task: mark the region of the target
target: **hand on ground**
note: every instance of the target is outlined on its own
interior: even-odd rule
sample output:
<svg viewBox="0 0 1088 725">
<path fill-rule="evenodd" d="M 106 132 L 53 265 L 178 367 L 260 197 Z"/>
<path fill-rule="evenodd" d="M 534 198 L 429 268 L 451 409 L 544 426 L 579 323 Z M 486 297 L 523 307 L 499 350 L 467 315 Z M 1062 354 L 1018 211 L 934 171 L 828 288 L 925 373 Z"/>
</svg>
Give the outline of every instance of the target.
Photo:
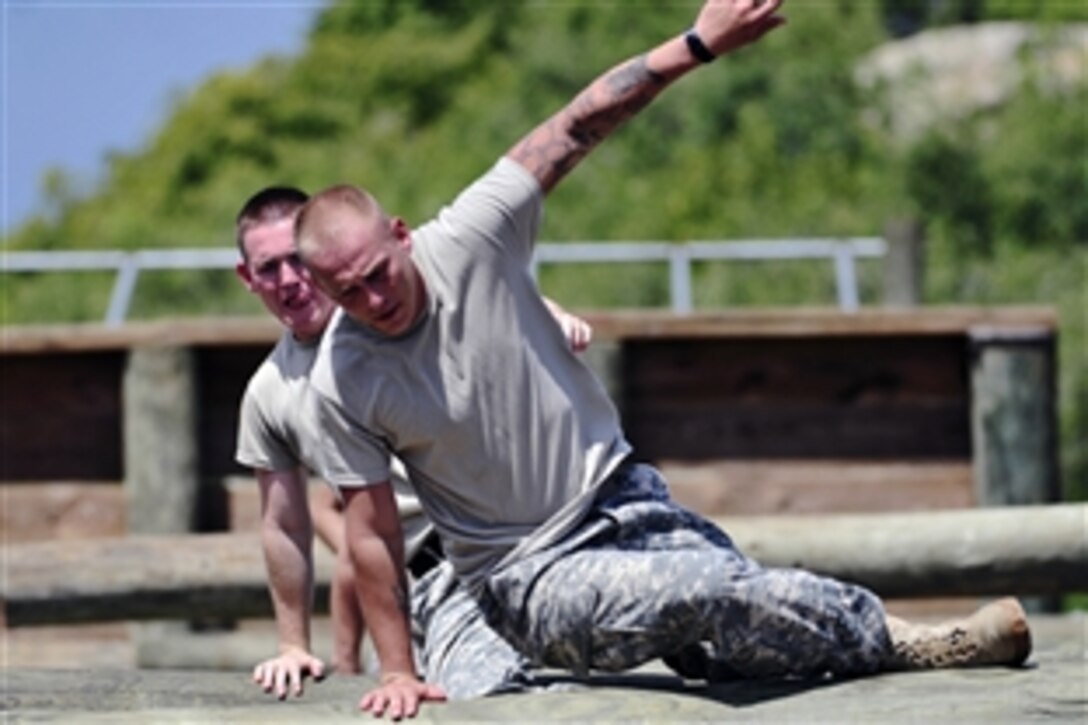
<svg viewBox="0 0 1088 725">
<path fill-rule="evenodd" d="M 387 715 L 394 720 L 399 720 L 403 717 L 414 717 L 417 713 L 421 702 L 428 701 L 446 701 L 446 695 L 443 689 L 436 685 L 425 683 L 409 673 L 396 673 L 382 676 L 379 687 L 363 696 L 359 704 L 360 709 L 377 717 Z"/>
<path fill-rule="evenodd" d="M 259 664 L 253 670 L 253 680 L 268 693 L 273 693 L 280 699 L 284 699 L 290 693 L 297 697 L 303 694 L 303 679 L 307 676 L 311 676 L 316 680 L 323 679 L 325 672 L 325 665 L 320 659 L 301 649 L 292 649 Z"/>
</svg>

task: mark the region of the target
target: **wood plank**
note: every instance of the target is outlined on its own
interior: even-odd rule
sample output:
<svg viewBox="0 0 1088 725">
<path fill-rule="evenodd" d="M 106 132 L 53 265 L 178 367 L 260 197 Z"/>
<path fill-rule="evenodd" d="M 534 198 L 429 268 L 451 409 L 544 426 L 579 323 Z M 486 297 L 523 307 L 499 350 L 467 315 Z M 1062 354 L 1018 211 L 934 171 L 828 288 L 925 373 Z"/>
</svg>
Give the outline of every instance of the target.
<svg viewBox="0 0 1088 725">
<path fill-rule="evenodd" d="M 827 335 L 843 335 L 855 337 L 907 335 L 963 335 L 974 326 L 991 326 L 999 328 L 1027 328 L 1053 331 L 1057 329 L 1057 314 L 1054 308 L 1047 306 L 957 307 L 906 309 L 863 308 L 852 313 L 834 309 L 811 308 L 722 310 L 702 311 L 682 315 L 660 310 L 580 311 L 594 326 L 595 336 L 601 339 L 618 339 L 688 337 L 821 337 Z"/>
<path fill-rule="evenodd" d="M 914 402 L 965 401 L 968 394 L 968 347 L 963 337 L 943 335 L 939 336 L 898 336 L 878 339 L 835 336 L 816 339 L 731 338 L 727 339 L 681 338 L 630 341 L 623 345 L 622 379 L 625 405 L 636 404 L 641 398 L 666 397 L 684 401 L 710 398 L 757 403 L 776 400 L 803 401 L 815 400 L 838 404 L 890 402 L 906 405 Z"/>
<path fill-rule="evenodd" d="M 16 355 L 0 355 L 0 390 L 4 401 L 0 424 L 0 435 L 4 441 L 4 455 L 0 459 L 0 481 L 64 480 L 115 481 L 122 477 L 123 430 L 122 381 L 130 350 L 123 349 L 28 353 Z M 272 346 L 263 341 L 222 347 L 200 346 L 194 349 L 198 369 L 196 379 L 200 421 L 197 427 L 201 474 L 214 477 L 242 471 L 233 460 L 240 401 L 248 378 Z"/>
<path fill-rule="evenodd" d="M 0 337 L 0 354 L 13 355 L 44 352 L 69 353 L 102 350 L 120 350 L 143 345 L 233 345 L 274 344 L 283 330 L 279 323 L 266 316 L 167 319 L 145 322 L 129 322 L 119 326 L 109 326 L 98 323 L 86 324 L 9 326 Z"/>
<path fill-rule="evenodd" d="M 201 345 L 195 349 L 199 422 L 197 427 L 201 469 L 202 474 L 209 477 L 219 477 L 247 471 L 234 461 L 241 400 L 249 379 L 272 348 L 271 344 L 257 343 L 226 348 Z"/>
<path fill-rule="evenodd" d="M 831 334 L 858 336 L 913 334 L 924 335 L 964 334 L 976 325 L 1004 328 L 1040 328 L 1053 331 L 1057 328 L 1057 312 L 1050 306 L 928 307 L 911 310 L 865 308 L 851 314 L 837 309 L 804 308 L 699 311 L 685 316 L 662 310 L 579 310 L 593 325 L 597 339 L 764 336 L 775 337 L 816 337 Z M 9 326 L 0 337 L 0 354 L 118 349 L 145 344 L 236 344 L 273 343 L 279 335 L 279 324 L 265 316 L 173 319 L 129 323 L 116 327 L 94 324 Z"/>
<path fill-rule="evenodd" d="M 676 501 L 706 516 L 905 511 L 970 507 L 974 505 L 970 465 L 962 462 L 917 463 L 881 463 L 846 461 L 716 461 L 699 464 L 685 461 L 663 461 L 658 464 Z M 0 538 L 10 544 L 33 541 L 111 537 L 125 534 L 125 495 L 119 482 L 99 483 L 56 481 L 43 484 L 12 483 L 0 485 Z M 259 527 L 259 494 L 255 480 L 247 475 L 229 478 L 225 483 L 229 531 L 255 533 Z"/>
<path fill-rule="evenodd" d="M 18 483 L 0 484 L 0 538 L 6 545 L 24 542 L 50 540 L 73 540 L 122 536 L 125 532 L 125 499 L 121 484 L 117 482 L 55 481 L 47 484 L 33 483 Z"/>
<path fill-rule="evenodd" d="M 867 586 L 886 597 L 1059 593 L 1088 590 L 1088 506 L 1084 503 L 915 513 L 814 516 L 733 517 L 717 521 L 747 553 L 768 566 L 797 566 Z M 44 542 L 7 546 L 7 575 L 2 583 L 6 626 L 143 619 L 266 616 L 271 612 L 258 536 L 251 534 L 205 534 L 90 540 L 78 543 Z M 326 601 L 331 558 L 321 547 L 314 547 L 322 590 L 316 601 L 319 607 Z"/>
<path fill-rule="evenodd" d="M 760 461 L 718 461 L 699 464 L 685 461 L 663 461 L 657 465 L 668 482 L 670 491 L 677 502 L 709 517 L 787 514 L 863 513 L 967 508 L 974 505 L 972 470 L 968 462 L 906 463 L 886 463 L 817 460 L 787 461 L 764 460 Z"/>
<path fill-rule="evenodd" d="M 651 458 L 757 458 L 784 457 L 970 458 L 968 347 L 963 338 L 943 335 L 933 337 L 769 339 L 764 338 L 639 340 L 623 343 L 620 405 L 627 433 L 641 455 Z"/>
<path fill-rule="evenodd" d="M 1031 329 L 1052 335 L 1056 316 L 1049 307 L 1001 308 L 927 308 L 923 310 L 866 310 L 850 314 L 835 310 L 771 310 L 710 312 L 681 317 L 660 311 L 618 311 L 587 313 L 599 340 L 625 339 L 620 403 L 628 433 L 642 454 L 652 459 L 685 456 L 697 459 L 729 457 L 880 457 L 886 460 L 969 456 L 969 416 L 959 408 L 964 392 L 964 342 L 970 330 L 983 326 L 999 330 Z M 0 467 L 0 480 L 119 480 L 122 466 L 120 380 L 129 348 L 150 345 L 194 345 L 198 352 L 201 474 L 215 476 L 239 472 L 232 455 L 238 404 L 247 376 L 279 335 L 278 323 L 265 317 L 202 320 L 166 320 L 113 327 L 90 325 L 6 328 L 0 339 L 0 377 L 5 403 L 0 429 L 6 448 Z"/>
<path fill-rule="evenodd" d="M 272 614 L 260 541 L 257 534 L 222 533 L 216 534 L 135 535 L 105 539 L 89 539 L 78 542 L 36 542 L 7 546 L 7 578 L 2 583 L 6 625 L 116 621 L 177 618 L 181 619 L 266 617 Z M 315 607 L 327 607 L 327 591 L 333 560 L 322 546 L 314 546 L 318 590 Z"/>
<path fill-rule="evenodd" d="M 921 459 L 969 459 L 970 435 L 968 422 L 960 406 L 927 406 L 903 410 L 888 406 L 834 409 L 811 405 L 749 406 L 724 406 L 701 410 L 688 410 L 672 406 L 661 408 L 645 405 L 635 411 L 624 410 L 625 430 L 638 455 L 646 460 L 679 459 L 702 461 L 718 459 L 779 458 L 785 459 L 852 458 L 887 461 Z"/>
<path fill-rule="evenodd" d="M 716 520 L 748 555 L 770 566 L 797 567 L 864 585 L 886 598 L 901 597 L 1025 594 L 1051 594 L 1088 591 L 1088 504 L 1055 504 L 921 512 L 816 516 L 729 517 Z"/>
<path fill-rule="evenodd" d="M 4 409 L 0 417 L 0 438 L 3 442 L 3 454 L 0 458 L 0 480 L 71 479 L 114 481 L 121 479 L 122 431 L 121 382 L 126 355 L 120 351 L 96 351 L 76 356 L 39 353 L 20 356 L 0 355 L 0 387 Z"/>
</svg>

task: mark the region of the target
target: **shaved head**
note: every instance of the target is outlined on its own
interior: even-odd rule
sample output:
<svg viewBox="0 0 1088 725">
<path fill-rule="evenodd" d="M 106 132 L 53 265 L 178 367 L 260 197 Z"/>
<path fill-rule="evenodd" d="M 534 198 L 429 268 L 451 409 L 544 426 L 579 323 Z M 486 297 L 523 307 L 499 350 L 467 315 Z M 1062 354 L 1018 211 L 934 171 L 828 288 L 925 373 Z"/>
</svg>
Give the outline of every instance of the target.
<svg viewBox="0 0 1088 725">
<path fill-rule="evenodd" d="M 387 216 L 377 200 L 368 192 L 356 186 L 342 184 L 328 188 L 313 196 L 302 208 L 295 219 L 295 237 L 299 255 L 304 261 L 311 260 L 317 255 L 335 245 L 350 226 L 360 224 L 368 226 L 387 222 Z"/>
<path fill-rule="evenodd" d="M 308 200 L 308 195 L 300 189 L 294 187 L 272 186 L 261 190 L 248 199 L 236 216 L 236 242 L 243 258 L 249 259 L 245 243 L 246 236 L 253 228 L 266 224 L 271 224 L 294 215 Z"/>
<path fill-rule="evenodd" d="M 301 210 L 295 219 L 294 236 L 297 253 L 319 287 L 357 321 L 384 335 L 394 336 L 405 333 L 425 312 L 426 293 L 424 280 L 411 258 L 411 231 L 402 218 L 388 216 L 374 197 L 364 190 L 350 185 L 338 185 L 327 189 L 314 196 Z"/>
</svg>

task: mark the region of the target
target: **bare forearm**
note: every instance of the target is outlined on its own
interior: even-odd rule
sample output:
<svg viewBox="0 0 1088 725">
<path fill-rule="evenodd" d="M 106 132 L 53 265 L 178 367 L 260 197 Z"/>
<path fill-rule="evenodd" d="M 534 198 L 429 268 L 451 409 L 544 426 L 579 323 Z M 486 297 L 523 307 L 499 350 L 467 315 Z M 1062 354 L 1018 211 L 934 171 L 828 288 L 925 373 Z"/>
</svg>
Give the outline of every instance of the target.
<svg viewBox="0 0 1088 725">
<path fill-rule="evenodd" d="M 667 42 L 651 53 L 633 58 L 613 68 L 599 77 L 574 98 L 566 107 L 543 123 L 519 142 L 507 155 L 520 164 L 537 177 L 545 191 L 550 190 L 604 138 L 651 102 L 670 82 L 695 64 L 672 53 Z"/>
<path fill-rule="evenodd" d="M 355 536 L 348 532 L 353 563 L 355 567 L 357 591 L 381 667 L 381 675 L 407 674 L 416 675 L 411 645 L 409 619 L 408 588 L 403 559 L 403 543 L 398 536 Z"/>
<path fill-rule="evenodd" d="M 562 110 L 533 130 L 507 153 L 508 157 L 522 165 L 536 177 L 546 193 L 604 138 L 647 105 L 672 82 L 701 64 L 682 34 L 678 33 L 649 52 L 620 64 L 596 79 Z M 783 0 L 707 0 L 695 20 L 694 29 L 703 44 L 701 55 L 709 54 L 709 60 L 759 40 L 763 35 L 786 22 L 777 12 Z"/>
<path fill-rule="evenodd" d="M 310 623 L 312 611 L 313 574 L 311 536 L 293 536 L 283 529 L 270 524 L 262 527 L 262 541 L 268 574 L 269 588 L 273 603 L 281 651 L 291 646 L 310 651 Z"/>
<path fill-rule="evenodd" d="M 314 486 L 309 493 L 309 504 L 314 530 L 317 535 L 333 554 L 340 551 L 343 546 L 344 538 L 344 524 L 343 515 L 335 494 L 327 485 Z"/>
<path fill-rule="evenodd" d="M 334 641 L 334 664 L 337 671 L 344 673 L 360 672 L 360 646 L 365 627 L 355 584 L 355 572 L 346 546 L 342 546 L 337 556 L 335 572 L 330 590 L 330 611 Z"/>
</svg>

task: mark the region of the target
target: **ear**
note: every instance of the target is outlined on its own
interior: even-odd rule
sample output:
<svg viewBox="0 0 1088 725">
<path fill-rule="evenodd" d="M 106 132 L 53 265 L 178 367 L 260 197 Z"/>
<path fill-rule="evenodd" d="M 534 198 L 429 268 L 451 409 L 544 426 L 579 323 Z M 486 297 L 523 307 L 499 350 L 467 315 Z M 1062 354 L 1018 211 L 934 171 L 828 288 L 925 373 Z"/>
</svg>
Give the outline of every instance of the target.
<svg viewBox="0 0 1088 725">
<path fill-rule="evenodd" d="M 404 219 L 400 217 L 391 217 L 390 224 L 391 231 L 395 239 L 401 244 L 409 248 L 411 247 L 411 229 Z"/>
<path fill-rule="evenodd" d="M 247 263 L 244 261 L 240 261 L 235 268 L 236 275 L 237 275 L 247 289 L 251 292 L 255 291 L 251 273 Z"/>
</svg>

